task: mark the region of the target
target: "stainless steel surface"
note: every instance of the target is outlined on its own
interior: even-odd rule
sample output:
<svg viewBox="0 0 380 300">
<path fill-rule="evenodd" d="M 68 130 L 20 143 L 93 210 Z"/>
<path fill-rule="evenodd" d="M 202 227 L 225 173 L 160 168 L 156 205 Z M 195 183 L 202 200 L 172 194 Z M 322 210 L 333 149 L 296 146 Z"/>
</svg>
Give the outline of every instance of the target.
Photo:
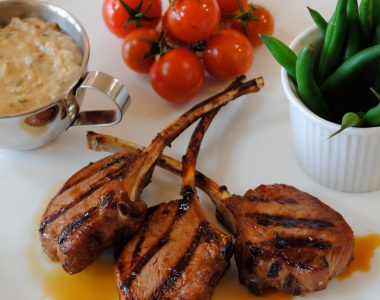
<svg viewBox="0 0 380 300">
<path fill-rule="evenodd" d="M 53 139 L 73 124 L 77 126 L 84 125 L 112 125 L 120 121 L 130 99 L 127 89 L 116 79 L 109 75 L 98 72 L 87 72 L 90 49 L 88 37 L 83 27 L 75 17 L 62 8 L 48 3 L 28 0 L 24 1 L 18 0 L 0 0 L 0 27 L 7 25 L 12 17 L 35 17 L 58 24 L 61 30 L 72 36 L 81 49 L 83 57 L 80 71 L 67 90 L 61 94 L 51 103 L 33 111 L 15 115 L 0 116 L 0 148 L 19 150 L 26 150 L 40 147 Z M 116 110 L 78 112 L 83 96 L 82 90 L 86 88 L 96 89 L 105 94 L 115 102 Z"/>
<path fill-rule="evenodd" d="M 121 121 L 123 113 L 127 108 L 130 101 L 129 93 L 125 86 L 112 76 L 98 71 L 92 71 L 87 74 L 82 83 L 77 89 L 76 94 L 77 99 L 82 99 L 84 89 L 93 89 L 103 93 L 111 99 L 116 105 L 116 110 L 86 111 L 81 111 L 71 127 L 80 126 L 100 126 L 112 124 L 115 124 Z"/>
</svg>

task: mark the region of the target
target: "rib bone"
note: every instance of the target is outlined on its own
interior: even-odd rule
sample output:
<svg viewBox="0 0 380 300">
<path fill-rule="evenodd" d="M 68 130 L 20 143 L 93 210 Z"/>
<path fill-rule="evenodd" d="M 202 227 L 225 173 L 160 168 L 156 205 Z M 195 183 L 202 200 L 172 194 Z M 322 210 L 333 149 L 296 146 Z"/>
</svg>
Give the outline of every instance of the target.
<svg viewBox="0 0 380 300">
<path fill-rule="evenodd" d="M 140 153 L 131 155 L 126 151 L 120 152 L 100 160 L 82 169 L 68 179 L 60 191 L 50 202 L 42 218 L 40 228 L 40 234 L 42 245 L 46 253 L 51 259 L 61 261 L 63 268 L 70 273 L 76 273 L 87 267 L 106 248 L 122 237 L 130 236 L 138 229 L 143 221 L 147 208 L 146 204 L 141 200 L 141 193 L 144 187 L 149 183 L 155 162 L 165 148 L 184 130 L 203 115 L 221 106 L 234 99 L 251 92 L 257 92 L 263 85 L 262 78 L 243 82 L 244 76 L 236 80 L 223 92 L 200 103 L 181 116 L 157 135 L 149 146 Z"/>
</svg>

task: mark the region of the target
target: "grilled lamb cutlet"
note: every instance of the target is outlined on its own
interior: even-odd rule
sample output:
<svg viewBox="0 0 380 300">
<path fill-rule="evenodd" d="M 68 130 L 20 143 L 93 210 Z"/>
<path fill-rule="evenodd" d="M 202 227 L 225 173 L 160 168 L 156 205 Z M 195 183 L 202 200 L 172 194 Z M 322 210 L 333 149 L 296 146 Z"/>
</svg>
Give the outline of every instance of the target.
<svg viewBox="0 0 380 300">
<path fill-rule="evenodd" d="M 248 93 L 257 92 L 263 84 L 262 78 L 243 82 L 244 77 L 239 77 L 225 91 L 204 101 L 195 106 L 158 134 L 149 146 L 140 153 L 131 154 L 126 151 L 109 156 L 82 169 L 71 177 L 56 196 L 51 200 L 42 218 L 39 231 L 43 249 L 51 259 L 60 261 L 67 272 L 74 273 L 81 271 L 94 261 L 101 252 L 120 238 L 132 235 L 142 224 L 147 208 L 146 204 L 141 200 L 141 194 L 144 187 L 149 183 L 155 162 L 165 148 L 184 130 L 203 115 L 212 110 L 223 105 L 232 100 Z"/>
<path fill-rule="evenodd" d="M 183 170 L 182 199 L 161 204 L 151 209 L 142 227 L 126 245 L 116 261 L 115 270 L 120 299 L 199 299 L 203 300 L 210 299 L 214 289 L 224 273 L 229 267 L 233 249 L 233 240 L 208 222 L 203 213 L 195 188 L 195 163 L 203 136 L 217 111 L 213 111 L 201 119 L 191 138 L 185 158 Z"/>
<path fill-rule="evenodd" d="M 269 185 L 261 185 L 255 189 L 247 191 L 243 196 L 231 195 L 224 186 L 220 186 L 209 178 L 198 172 L 196 178 L 198 186 L 207 193 L 216 206 L 218 219 L 236 236 L 236 244 L 234 252 L 241 283 L 247 286 L 253 293 L 260 295 L 268 289 L 274 288 L 289 294 L 297 295 L 303 292 L 311 292 L 321 290 L 326 288 L 328 280 L 344 271 L 353 259 L 354 241 L 353 232 L 341 215 L 316 198 L 293 187 L 279 184 Z M 116 149 L 126 149 L 131 153 L 140 152 L 143 148 L 135 144 L 109 136 L 89 132 L 88 137 L 89 147 L 96 150 L 114 151 Z M 162 155 L 157 161 L 158 165 L 176 174 L 181 174 L 181 163 L 167 156 Z"/>
</svg>

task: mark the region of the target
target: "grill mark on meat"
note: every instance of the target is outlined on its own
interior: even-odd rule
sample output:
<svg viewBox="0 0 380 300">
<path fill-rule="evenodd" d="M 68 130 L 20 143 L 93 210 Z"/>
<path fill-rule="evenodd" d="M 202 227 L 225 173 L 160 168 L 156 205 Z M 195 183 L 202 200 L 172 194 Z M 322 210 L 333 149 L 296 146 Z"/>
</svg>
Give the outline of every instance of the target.
<svg viewBox="0 0 380 300">
<path fill-rule="evenodd" d="M 251 255 L 247 258 L 245 265 L 246 269 L 248 273 L 252 274 L 254 270 L 254 268 L 257 264 L 257 261 L 255 256 Z M 236 254 L 235 255 L 236 257 Z"/>
<path fill-rule="evenodd" d="M 263 255 L 264 254 L 264 250 L 260 248 L 252 246 L 250 248 L 250 253 L 255 256 Z"/>
<path fill-rule="evenodd" d="M 182 194 L 183 196 L 181 200 L 179 200 L 179 202 L 176 214 L 176 218 L 178 218 L 185 214 L 188 210 L 190 204 L 194 198 L 194 195 L 195 191 L 192 187 L 186 186 L 184 186 L 182 190 Z"/>
<path fill-rule="evenodd" d="M 267 275 L 268 278 L 276 278 L 279 274 L 282 268 L 282 263 L 280 261 L 276 261 L 272 263 Z"/>
<path fill-rule="evenodd" d="M 251 255 L 248 255 L 246 260 L 245 263 L 245 267 L 248 273 L 252 274 L 254 270 L 254 267 L 257 265 L 258 259 L 260 256 L 264 255 L 264 250 L 263 250 L 260 248 L 252 246 L 248 246 L 252 244 L 249 242 L 247 242 L 246 245 L 249 249 Z"/>
<path fill-rule="evenodd" d="M 300 262 L 298 262 L 297 265 L 298 268 L 306 270 L 312 270 L 314 269 L 310 266 Z"/>
<path fill-rule="evenodd" d="M 115 206 L 116 202 L 115 204 L 114 197 L 115 193 L 114 191 L 110 191 L 105 193 L 101 196 L 101 207 L 106 207 Z"/>
<path fill-rule="evenodd" d="M 261 296 L 263 293 L 262 289 L 258 281 L 260 280 L 255 277 L 251 277 L 253 278 L 249 278 L 247 282 L 242 282 L 242 284 L 245 284 L 250 292 L 251 292 L 256 295 Z"/>
<path fill-rule="evenodd" d="M 328 242 L 320 239 L 316 239 L 312 237 L 289 237 L 278 235 L 275 236 L 274 242 L 275 248 L 279 249 L 290 248 L 311 248 L 320 249 L 324 250 L 329 249 L 333 246 Z"/>
<path fill-rule="evenodd" d="M 112 159 L 97 170 L 95 171 L 97 172 L 102 171 L 110 167 L 126 160 L 127 160 L 127 157 L 123 156 L 121 157 L 120 157 Z M 90 174 L 86 176 L 78 179 L 69 185 L 65 186 L 58 192 L 57 196 L 61 194 L 74 186 L 85 180 L 90 176 L 94 174 Z M 90 166 L 95 163 L 91 162 L 88 166 Z"/>
<path fill-rule="evenodd" d="M 293 228 L 297 227 L 297 228 L 320 229 L 324 229 L 334 227 L 334 224 L 328 221 L 316 219 L 306 218 L 293 218 L 288 216 L 276 215 L 272 215 L 257 213 L 248 213 L 244 215 L 249 218 L 256 219 L 256 224 L 267 227 L 268 226 L 276 226 L 288 228 Z"/>
<path fill-rule="evenodd" d="M 48 225 L 52 223 L 61 216 L 81 202 L 83 201 L 91 195 L 102 187 L 104 186 L 111 181 L 117 179 L 124 174 L 125 171 L 123 167 L 126 165 L 122 165 L 124 166 L 120 169 L 110 174 L 109 174 L 104 178 L 102 178 L 97 182 L 92 185 L 89 190 L 88 190 L 84 193 L 80 195 L 70 203 L 48 217 L 42 222 L 38 231 L 42 234 Z"/>
<path fill-rule="evenodd" d="M 150 298 L 150 300 L 161 300 L 164 296 L 177 281 L 190 262 L 193 255 L 195 251 L 201 242 L 204 235 L 208 235 L 211 230 L 210 225 L 206 222 L 202 222 L 198 227 L 195 236 L 190 244 L 187 248 L 185 253 L 176 265 L 172 270 L 162 285 L 156 289 L 156 290 Z"/>
<path fill-rule="evenodd" d="M 156 253 L 169 241 L 169 237 L 167 236 L 163 236 L 159 241 L 158 243 L 157 243 L 151 248 L 149 250 L 144 256 L 142 256 L 138 263 L 135 266 L 127 279 L 123 281 L 123 282 L 120 286 L 120 290 L 121 290 L 123 294 L 127 295 L 130 287 L 138 275 L 139 275 L 143 268 Z"/>
<path fill-rule="evenodd" d="M 188 197 L 184 197 L 178 204 L 176 214 L 172 222 L 163 234 L 161 239 L 156 244 L 151 247 L 145 255 L 141 257 L 134 267 L 129 276 L 123 282 L 120 286 L 120 289 L 124 295 L 127 295 L 132 284 L 136 278 L 140 273 L 144 267 L 150 260 L 169 240 L 169 236 L 172 229 L 176 222 L 188 211 L 190 199 Z M 140 239 L 134 250 L 133 255 L 137 256 L 141 249 L 141 246 L 145 238 L 145 231 L 143 235 Z"/>
<path fill-rule="evenodd" d="M 283 290 L 288 293 L 294 295 L 299 295 L 301 294 L 301 290 L 299 286 L 296 278 L 294 274 L 290 273 L 286 278 L 284 283 L 283 286 Z"/>
<path fill-rule="evenodd" d="M 295 199 L 289 198 L 267 198 L 252 196 L 251 195 L 243 197 L 249 201 L 254 202 L 268 203 L 275 202 L 281 204 L 289 204 L 294 205 L 292 204 L 297 204 L 297 202 Z"/>
<path fill-rule="evenodd" d="M 145 239 L 146 227 L 143 226 L 141 229 L 142 233 L 142 235 L 137 243 L 133 253 L 132 260 L 132 261 L 137 259 L 141 251 L 141 247 Z M 116 259 L 118 259 L 123 250 L 125 243 L 122 242 L 115 246 L 114 257 Z M 147 213 L 145 216 L 144 221 L 145 222 L 156 212 L 159 207 L 159 205 L 157 205 L 152 207 L 148 208 Z M 124 268 L 124 264 L 118 264 L 118 269 L 121 270 Z"/>
<path fill-rule="evenodd" d="M 138 257 L 141 251 L 141 247 L 143 243 L 145 240 L 146 229 L 145 227 L 141 230 L 143 230 L 143 232 L 137 243 L 132 255 L 132 261 L 135 261 Z"/>
<path fill-rule="evenodd" d="M 227 242 L 225 246 L 222 250 L 221 254 L 224 259 L 224 260 L 229 261 L 230 257 L 232 256 L 233 248 L 233 242 L 231 240 L 227 240 Z"/>
<path fill-rule="evenodd" d="M 75 229 L 79 227 L 90 218 L 93 216 L 96 211 L 97 211 L 98 207 L 93 207 L 81 215 L 76 218 L 72 223 L 65 227 L 61 234 L 59 236 L 57 240 L 58 244 L 62 244 L 67 238 Z"/>
<path fill-rule="evenodd" d="M 210 243 L 211 241 L 218 242 L 220 241 L 220 239 L 219 235 L 215 232 L 211 230 L 204 230 L 203 233 L 203 240 L 204 238 L 205 242 Z"/>
<path fill-rule="evenodd" d="M 90 188 L 87 192 L 81 195 L 77 200 L 72 202 L 51 215 L 42 222 L 39 229 L 39 232 L 42 234 L 48 225 L 53 222 L 62 215 L 66 213 L 67 211 L 73 207 L 78 203 L 85 199 L 87 196 L 91 195 L 94 191 L 98 189 L 97 186 L 93 186 L 95 187 Z"/>
<path fill-rule="evenodd" d="M 284 237 L 280 235 L 276 235 L 276 237 L 271 241 L 269 243 L 274 245 L 276 251 L 275 252 L 287 265 L 295 266 L 301 269 L 308 270 L 313 270 L 313 267 L 309 265 L 304 262 L 295 262 L 289 259 L 282 251 L 283 249 L 296 248 L 312 248 L 316 249 L 327 250 L 333 246 L 329 242 L 314 238 L 310 237 Z M 274 256 L 274 251 L 268 251 L 262 248 L 254 246 L 249 246 L 250 253 L 251 255 L 247 256 L 245 263 L 245 267 L 248 273 L 253 274 L 255 266 L 256 266 L 258 261 L 263 258 L 269 259 Z M 282 266 L 280 261 L 276 261 L 276 264 L 273 263 L 270 268 L 267 275 L 268 278 L 275 278 L 278 276 L 278 272 L 281 270 Z M 275 270 L 278 266 L 279 270 Z M 248 245 L 252 243 L 248 243 Z"/>
</svg>

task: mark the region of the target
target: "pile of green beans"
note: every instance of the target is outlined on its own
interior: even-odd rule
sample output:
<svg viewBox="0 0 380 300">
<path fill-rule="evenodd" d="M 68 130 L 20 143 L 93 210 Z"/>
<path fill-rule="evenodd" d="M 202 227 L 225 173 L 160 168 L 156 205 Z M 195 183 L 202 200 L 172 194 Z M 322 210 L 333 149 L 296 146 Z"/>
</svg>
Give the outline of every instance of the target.
<svg viewBox="0 0 380 300">
<path fill-rule="evenodd" d="M 320 54 L 314 50 L 317 45 L 306 45 L 298 55 L 286 45 L 275 37 L 264 35 L 260 35 L 263 41 L 273 56 L 295 82 L 299 97 L 310 110 L 324 119 L 341 124 L 341 129 L 332 136 L 349 127 L 371 127 L 380 126 L 380 0 L 361 0 L 359 5 L 358 0 L 337 0 L 336 7 L 329 22 L 314 9 L 308 8 L 310 15 L 323 36 Z"/>
</svg>

